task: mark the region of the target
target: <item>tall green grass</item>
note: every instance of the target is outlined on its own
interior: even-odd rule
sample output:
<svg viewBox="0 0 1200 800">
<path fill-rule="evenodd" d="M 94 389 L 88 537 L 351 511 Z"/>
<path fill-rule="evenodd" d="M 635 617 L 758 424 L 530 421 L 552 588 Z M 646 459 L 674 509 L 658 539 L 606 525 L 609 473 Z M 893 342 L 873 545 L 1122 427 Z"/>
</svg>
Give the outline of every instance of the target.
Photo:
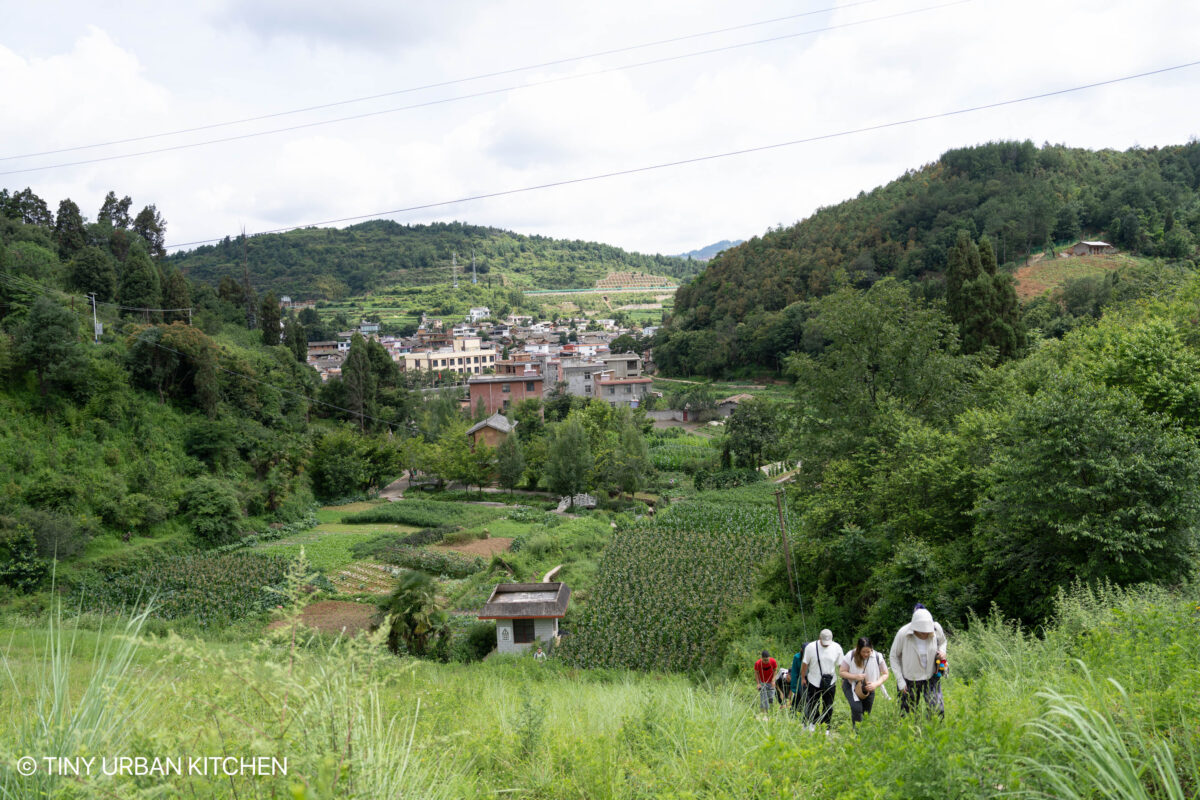
<svg viewBox="0 0 1200 800">
<path fill-rule="evenodd" d="M 661 672 L 572 669 L 555 657 L 543 664 L 526 657 L 498 657 L 468 665 L 422 662 L 385 655 L 379 642 L 367 637 L 331 642 L 308 637 L 293 623 L 300 596 L 287 597 L 283 626 L 253 644 L 138 637 L 135 620 L 95 635 L 95 649 L 37 644 L 72 638 L 55 621 L 21 622 L 4 657 L 5 690 L 0 695 L 0 757 L 5 800 L 47 790 L 50 797 L 154 796 L 159 787 L 123 778 L 100 784 L 17 783 L 10 766 L 24 748 L 128 747 L 132 754 L 225 752 L 289 756 L 288 778 L 173 781 L 167 796 L 232 797 L 675 798 L 988 798 L 1005 796 L 1178 798 L 1196 796 L 1200 703 L 1191 680 L 1200 643 L 1200 591 L 1190 586 L 1177 592 L 1077 589 L 1060 597 L 1057 620 L 1034 637 L 995 614 L 951 635 L 946 718 L 900 717 L 896 701 L 879 698 L 873 714 L 852 732 L 845 702 L 838 696 L 833 737 L 811 734 L 783 712 L 759 716 L 749 661 L 739 679 L 707 681 Z M 75 732 L 58 740 L 41 732 L 60 729 Z M 301 584 L 303 569 L 290 573 L 289 585 Z"/>
</svg>

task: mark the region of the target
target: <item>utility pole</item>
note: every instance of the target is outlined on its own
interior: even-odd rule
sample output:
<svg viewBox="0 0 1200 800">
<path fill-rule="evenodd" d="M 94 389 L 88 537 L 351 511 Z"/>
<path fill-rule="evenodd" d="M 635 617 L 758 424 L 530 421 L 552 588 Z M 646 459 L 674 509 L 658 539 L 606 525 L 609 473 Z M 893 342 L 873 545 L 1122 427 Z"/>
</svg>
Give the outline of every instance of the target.
<svg viewBox="0 0 1200 800">
<path fill-rule="evenodd" d="M 793 596 L 797 596 L 797 589 L 793 572 L 793 566 L 788 537 L 783 517 L 782 506 L 782 498 L 784 494 L 784 489 L 780 488 L 774 493 L 776 501 L 784 555 L 789 581 L 789 587 Z"/>
<path fill-rule="evenodd" d="M 101 328 L 97 320 L 96 305 L 96 295 L 94 292 L 87 295 L 91 301 L 93 314 L 94 344 L 98 344 L 101 333 Z"/>
<path fill-rule="evenodd" d="M 243 256 L 243 289 L 245 297 L 247 327 L 252 331 L 255 327 L 255 317 L 253 292 L 250 283 L 248 267 L 248 258 L 247 241 L 244 226 L 242 232 Z"/>
<path fill-rule="evenodd" d="M 477 279 L 476 264 L 474 251 L 472 248 L 472 284 L 476 286 L 478 282 Z"/>
<path fill-rule="evenodd" d="M 457 268 L 456 257 L 456 252 L 452 252 L 452 266 L 453 286 L 454 290 L 459 288 Z"/>
</svg>

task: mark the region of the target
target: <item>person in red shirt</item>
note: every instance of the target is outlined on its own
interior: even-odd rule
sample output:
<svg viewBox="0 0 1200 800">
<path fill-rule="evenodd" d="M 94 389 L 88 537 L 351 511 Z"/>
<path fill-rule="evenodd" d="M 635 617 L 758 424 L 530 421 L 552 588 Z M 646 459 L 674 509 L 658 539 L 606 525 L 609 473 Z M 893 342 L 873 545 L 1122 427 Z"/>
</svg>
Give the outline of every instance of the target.
<svg viewBox="0 0 1200 800">
<path fill-rule="evenodd" d="M 764 713 L 768 713 L 775 698 L 774 680 L 778 665 L 775 659 L 770 656 L 768 650 L 763 650 L 761 658 L 753 664 L 758 684 L 760 708 Z"/>
</svg>

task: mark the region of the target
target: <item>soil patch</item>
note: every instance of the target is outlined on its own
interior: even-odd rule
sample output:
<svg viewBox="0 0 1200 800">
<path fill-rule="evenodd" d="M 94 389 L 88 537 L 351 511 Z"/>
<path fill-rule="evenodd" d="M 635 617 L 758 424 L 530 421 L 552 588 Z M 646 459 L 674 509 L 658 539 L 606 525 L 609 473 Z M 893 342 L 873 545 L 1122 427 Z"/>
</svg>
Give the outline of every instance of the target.
<svg viewBox="0 0 1200 800">
<path fill-rule="evenodd" d="M 307 627 L 326 633 L 353 635 L 369 629 L 371 620 L 376 610 L 373 606 L 353 602 L 328 600 L 314 603 L 304 608 L 301 614 L 301 622 Z M 287 620 L 277 620 L 268 625 L 272 630 L 288 626 Z"/>
<path fill-rule="evenodd" d="M 435 545 L 433 549 L 440 550 L 452 550 L 460 553 L 485 557 L 489 557 L 496 553 L 509 551 L 513 538 L 496 537 L 486 539 L 476 539 L 465 543 L 448 545 L 444 544 Z"/>
</svg>

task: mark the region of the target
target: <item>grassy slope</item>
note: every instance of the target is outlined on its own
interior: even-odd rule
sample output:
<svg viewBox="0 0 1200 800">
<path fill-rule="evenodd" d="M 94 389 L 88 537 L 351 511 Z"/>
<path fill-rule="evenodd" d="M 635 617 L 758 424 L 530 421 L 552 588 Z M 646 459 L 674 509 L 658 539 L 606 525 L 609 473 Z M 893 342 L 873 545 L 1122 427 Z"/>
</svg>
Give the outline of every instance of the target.
<svg viewBox="0 0 1200 800">
<path fill-rule="evenodd" d="M 469 666 L 447 666 L 371 655 L 354 647 L 313 645 L 291 657 L 286 629 L 272 645 L 170 641 L 142 644 L 108 696 L 115 718 L 72 733 L 103 749 L 105 737 L 127 736 L 121 752 L 133 754 L 263 753 L 290 757 L 290 778 L 173 781 L 189 797 L 271 796 L 295 785 L 298 797 L 399 796 L 381 794 L 379 768 L 408 770 L 390 789 L 406 796 L 594 798 L 991 797 L 1044 786 L 1027 760 L 1080 767 L 1087 753 L 1040 740 L 1025 726 L 1045 713 L 1051 703 L 1036 692 L 1048 688 L 1081 698 L 1127 738 L 1129 763 L 1143 764 L 1155 740 L 1168 744 L 1188 792 L 1196 789 L 1200 700 L 1183 675 L 1194 673 L 1193 657 L 1200 644 L 1200 591 L 1172 595 L 1157 590 L 1105 598 L 1080 593 L 1062 606 L 1059 622 L 1036 641 L 997 621 L 980 622 L 950 642 L 952 671 L 946 690 L 948 714 L 944 723 L 899 719 L 894 702 L 883 700 L 856 737 L 849 730 L 844 701 L 837 700 L 834 737 L 813 736 L 782 715 L 758 718 L 749 668 L 742 682 L 693 685 L 676 676 L 605 671 L 570 671 L 554 660 L 541 666 L 528 659 L 497 659 Z M 13 678 L 0 699 L 0 751 L 53 752 L 34 724 L 48 701 L 33 699 L 55 664 L 43 662 L 43 620 L 5 625 L 2 674 Z M 59 661 L 58 674 L 70 675 L 72 696 L 85 698 L 84 683 L 91 675 L 115 672 L 89 666 L 93 645 L 118 640 L 84 631 L 74 659 Z M 134 783 L 93 779 L 79 788 L 137 797 Z M 0 764 L 0 788 L 35 789 L 14 775 L 7 757 Z M 1085 792 L 1098 771 L 1090 768 L 1072 781 Z M 143 688 L 154 702 L 124 707 Z M 76 753 L 80 742 L 66 736 L 59 749 Z M 395 715 L 401 737 L 380 723 Z M 339 760 L 351 771 L 335 785 Z M 1125 699 L 1109 678 L 1120 680 L 1129 694 Z"/>
</svg>

